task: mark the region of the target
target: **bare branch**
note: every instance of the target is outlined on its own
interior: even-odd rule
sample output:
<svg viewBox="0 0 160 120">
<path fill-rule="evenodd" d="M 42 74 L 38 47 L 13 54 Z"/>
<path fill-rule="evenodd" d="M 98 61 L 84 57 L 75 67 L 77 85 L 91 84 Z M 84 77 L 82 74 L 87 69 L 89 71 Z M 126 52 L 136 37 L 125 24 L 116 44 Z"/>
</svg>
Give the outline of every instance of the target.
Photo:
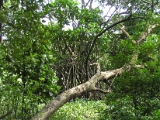
<svg viewBox="0 0 160 120">
<path fill-rule="evenodd" d="M 112 17 L 117 10 L 119 8 L 116 8 L 109 17 L 107 21 L 102 22 L 101 24 L 105 24 L 109 22 Z M 104 20 L 106 16 L 107 18 L 107 16 L 110 11 L 112 7 L 113 6 L 111 6 L 108 11 L 106 15 L 104 16 Z"/>
<path fill-rule="evenodd" d="M 85 1 L 83 0 L 81 0 L 82 6 L 81 5 L 82 9 L 85 7 Z"/>
<path fill-rule="evenodd" d="M 88 5 L 90 2 L 90 0 L 88 0 L 88 1 L 85 6 L 89 6 Z"/>
<path fill-rule="evenodd" d="M 92 9 L 93 0 L 91 0 L 90 4 L 89 9 Z"/>
</svg>

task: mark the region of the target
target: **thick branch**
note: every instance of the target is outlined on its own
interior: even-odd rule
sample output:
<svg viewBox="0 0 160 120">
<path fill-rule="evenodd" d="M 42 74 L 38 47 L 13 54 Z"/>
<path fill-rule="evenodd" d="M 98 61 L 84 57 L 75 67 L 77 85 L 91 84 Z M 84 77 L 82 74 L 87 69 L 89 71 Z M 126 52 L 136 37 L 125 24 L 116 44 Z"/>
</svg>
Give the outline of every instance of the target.
<svg viewBox="0 0 160 120">
<path fill-rule="evenodd" d="M 97 73 L 92 77 L 87 82 L 70 89 L 60 94 L 55 98 L 48 103 L 37 115 L 32 118 L 32 120 L 46 120 L 57 110 L 67 102 L 71 99 L 75 97 L 76 96 L 80 96 L 83 92 L 90 91 L 98 91 L 106 93 L 111 92 L 108 90 L 103 90 L 96 87 L 95 88 L 96 83 L 100 81 L 106 79 L 104 80 L 108 80 L 108 79 L 113 77 L 119 74 L 121 74 L 125 71 L 127 71 L 131 70 L 127 68 L 131 68 L 131 66 L 125 67 L 127 66 L 120 68 L 119 69 L 111 70 L 105 72 Z M 137 67 L 142 67 L 140 66 L 134 66 Z"/>
<path fill-rule="evenodd" d="M 32 118 L 32 120 L 46 120 L 57 110 L 67 102 L 71 99 L 75 97 L 76 96 L 80 96 L 83 92 L 90 91 L 98 91 L 96 90 L 103 92 L 109 92 L 111 91 L 103 90 L 102 90 L 96 87 L 96 83 L 105 79 L 106 80 L 107 80 L 118 75 L 121 75 L 124 71 L 128 71 L 131 70 L 131 67 L 142 68 L 143 68 L 143 66 L 137 65 L 133 66 L 127 65 L 125 65 L 121 68 L 113 70 L 111 70 L 103 72 L 100 71 L 100 66 L 97 64 L 96 64 L 98 67 L 97 73 L 92 77 L 87 82 L 70 89 L 60 94 L 55 98 L 48 103 L 39 113 Z M 88 61 L 89 57 L 98 37 L 102 35 L 104 33 L 109 29 L 117 25 L 118 24 L 126 21 L 129 20 L 130 17 L 129 17 L 125 19 L 115 23 L 103 30 L 101 33 L 97 34 L 93 41 L 92 45 L 89 51 L 86 61 L 86 66 L 88 65 Z M 154 25 L 141 35 L 141 36 L 138 41 L 138 45 L 139 44 L 143 42 L 143 39 L 145 39 L 157 25 Z M 95 65 L 94 63 L 93 65 Z M 135 61 L 134 62 L 135 64 Z M 87 69 L 86 70 L 87 72 Z"/>
</svg>

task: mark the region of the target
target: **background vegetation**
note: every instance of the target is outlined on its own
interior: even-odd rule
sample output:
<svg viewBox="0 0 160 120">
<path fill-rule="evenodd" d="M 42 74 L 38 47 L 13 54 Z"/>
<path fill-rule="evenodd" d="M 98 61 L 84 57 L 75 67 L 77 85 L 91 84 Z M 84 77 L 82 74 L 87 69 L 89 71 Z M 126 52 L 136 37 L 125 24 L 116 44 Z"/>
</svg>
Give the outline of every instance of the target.
<svg viewBox="0 0 160 120">
<path fill-rule="evenodd" d="M 96 101 L 88 101 L 79 100 L 68 103 L 53 115 L 50 119 L 75 119 L 79 119 L 122 120 L 156 120 L 160 119 L 160 43 L 159 37 L 160 27 L 159 28 L 160 21 L 159 10 L 160 0 L 125 0 L 121 1 L 117 0 L 83 0 L 79 1 L 71 0 L 57 0 L 50 2 L 43 0 L 1 0 L 0 5 L 0 43 L 0 104 L 0 119 L 18 119 L 27 120 L 34 116 L 45 104 L 60 93 L 71 88 L 87 81 L 96 73 L 96 68 L 89 65 L 96 62 L 101 64 L 101 71 L 105 71 L 115 69 L 131 63 L 132 58 L 136 55 L 133 63 L 144 67 L 143 69 L 137 68 L 133 68 L 129 71 L 124 72 L 122 75 L 109 79 L 107 83 L 98 83 L 97 86 L 104 89 L 111 88 L 113 92 L 106 94 L 95 91 L 93 92 L 86 92 L 79 98 L 86 98 L 90 100 L 98 100 Z M 124 22 L 118 23 L 116 22 L 126 19 Z M 147 34 L 141 41 L 140 37 Z M 154 25 L 156 27 L 149 31 Z M 101 100 L 104 100 L 105 105 Z"/>
</svg>

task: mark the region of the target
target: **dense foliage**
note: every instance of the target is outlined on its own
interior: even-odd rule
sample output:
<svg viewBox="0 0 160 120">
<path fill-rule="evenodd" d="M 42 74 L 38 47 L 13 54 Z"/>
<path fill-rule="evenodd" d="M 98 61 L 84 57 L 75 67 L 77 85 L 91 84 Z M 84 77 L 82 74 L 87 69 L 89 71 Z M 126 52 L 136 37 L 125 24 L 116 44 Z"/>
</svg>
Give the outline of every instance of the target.
<svg viewBox="0 0 160 120">
<path fill-rule="evenodd" d="M 29 119 L 37 113 L 41 108 L 45 104 L 59 93 L 85 82 L 96 73 L 96 68 L 89 65 L 96 62 L 100 63 L 102 71 L 114 69 L 130 64 L 134 66 L 135 64 L 143 66 L 143 68 L 132 68 L 122 74 L 110 79 L 105 84 L 99 83 L 96 85 L 102 88 L 111 88 L 112 92 L 107 94 L 105 98 L 103 93 L 95 92 L 86 92 L 82 96 L 91 99 L 105 99 L 107 108 L 103 112 L 100 119 L 118 119 L 127 120 L 146 119 L 160 119 L 160 102 L 159 98 L 160 92 L 160 57 L 159 26 L 160 22 L 159 9 L 160 0 L 132 0 L 128 1 L 110 0 L 83 0 L 79 1 L 71 0 L 57 0 L 50 2 L 39 0 L 3 0 L 0 4 L 0 30 L 1 34 L 0 45 L 0 100 L 0 118 L 13 119 Z"/>
<path fill-rule="evenodd" d="M 50 119 L 53 120 L 76 120 L 74 119 L 79 120 L 98 120 L 100 117 L 103 110 L 105 110 L 106 106 L 105 108 L 105 103 L 102 101 L 95 101 L 84 99 L 77 99 L 74 101 L 70 101 L 72 102 L 67 103 L 62 107 L 55 113 L 53 115 Z"/>
</svg>

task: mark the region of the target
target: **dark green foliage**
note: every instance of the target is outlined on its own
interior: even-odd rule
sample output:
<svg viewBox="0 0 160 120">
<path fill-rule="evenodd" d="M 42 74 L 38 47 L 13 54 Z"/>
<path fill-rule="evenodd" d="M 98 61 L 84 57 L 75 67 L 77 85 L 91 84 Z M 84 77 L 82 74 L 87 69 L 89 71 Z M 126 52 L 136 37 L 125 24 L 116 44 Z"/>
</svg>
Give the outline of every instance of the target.
<svg viewBox="0 0 160 120">
<path fill-rule="evenodd" d="M 101 65 L 101 70 L 104 71 L 118 68 L 130 63 L 136 52 L 137 56 L 132 64 L 144 65 L 144 69 L 137 69 L 133 68 L 120 76 L 110 79 L 108 84 L 112 82 L 112 93 L 106 94 L 106 102 L 107 108 L 101 116 L 103 120 L 109 119 L 110 120 L 135 120 L 139 119 L 142 120 L 151 119 L 155 120 L 160 118 L 160 103 L 159 99 L 160 91 L 160 70 L 159 66 L 160 60 L 159 26 L 155 29 L 146 37 L 141 45 L 137 45 L 137 43 L 133 43 L 133 41 L 138 42 L 141 35 L 153 25 L 157 25 L 160 24 L 160 18 L 158 14 L 159 4 L 156 0 L 146 0 L 148 1 L 132 0 L 123 1 L 115 0 L 95 0 L 97 7 L 93 7 L 92 0 L 90 0 L 84 5 L 72 0 L 54 0 L 54 2 L 47 3 L 46 0 L 28 0 L 24 1 L 16 0 L 4 0 L 4 4 L 0 11 L 0 21 L 2 29 L 1 29 L 0 34 L 4 35 L 7 39 L 0 46 L 0 111 L 0 116 L 8 112 L 12 111 L 5 119 L 20 119 L 25 120 L 29 119 L 41 109 L 48 101 L 59 93 L 59 89 L 61 88 L 61 92 L 85 82 L 96 73 L 96 67 L 89 65 L 98 61 Z M 131 16 L 129 20 L 124 23 L 119 24 L 109 29 L 100 36 L 96 36 L 111 25 L 127 17 Z M 122 25 L 128 33 L 130 37 L 127 36 L 121 29 Z M 97 37 L 97 38 L 92 50 L 93 41 Z M 83 97 L 90 97 L 87 92 Z M 108 8 L 111 10 L 105 15 Z M 111 13 L 115 7 L 116 8 L 115 12 Z M 90 55 L 87 59 L 88 54 L 91 49 Z M 94 99 L 101 98 L 100 95 Z M 65 115 L 61 111 L 59 114 Z M 78 105 L 82 105 L 80 101 Z"/>
<path fill-rule="evenodd" d="M 10 14 L 10 9 L 7 11 L 9 16 L 5 23 L 6 27 L 3 32 L 5 31 L 6 38 L 8 39 L 1 44 L 0 52 L 2 53 L 0 56 L 0 63 L 1 69 L 0 82 L 1 86 L 0 88 L 2 92 L 0 93 L 1 103 L 3 104 L 0 108 L 1 109 L 0 116 L 6 113 L 11 110 L 12 112 L 5 119 L 28 119 L 36 113 L 39 109 L 39 104 L 48 102 L 55 94 L 57 94 L 60 88 L 57 84 L 57 79 L 55 75 L 55 72 L 52 67 L 56 58 L 54 53 L 53 53 L 50 39 L 46 39 L 47 33 L 43 34 L 44 32 L 44 25 L 40 21 L 39 12 L 35 11 L 38 9 L 36 4 L 34 0 L 34 3 L 26 2 L 27 10 L 22 8 L 20 9 L 12 10 Z"/>
<path fill-rule="evenodd" d="M 154 114 L 158 111 L 160 107 L 159 94 L 160 96 L 160 77 L 159 79 L 160 74 L 160 70 L 159 66 L 156 70 L 156 66 L 154 66 L 154 72 L 150 73 L 150 70 L 146 68 L 147 69 L 133 69 L 132 71 L 124 73 L 124 74 L 115 80 L 114 84 L 115 86 L 113 90 L 113 93 L 108 94 L 106 97 L 106 102 L 107 108 L 105 112 L 106 112 L 106 118 L 110 119 L 135 120 L 139 119 L 142 120 L 155 119 L 159 116 Z"/>
<path fill-rule="evenodd" d="M 112 65 L 113 68 L 121 67 L 126 63 L 130 62 L 130 61 L 132 57 L 133 51 L 136 49 L 134 48 L 135 46 L 130 39 L 126 39 L 124 40 L 117 41 L 119 42 L 117 43 L 109 50 L 109 54 L 110 56 L 108 57 L 113 64 Z"/>
</svg>

